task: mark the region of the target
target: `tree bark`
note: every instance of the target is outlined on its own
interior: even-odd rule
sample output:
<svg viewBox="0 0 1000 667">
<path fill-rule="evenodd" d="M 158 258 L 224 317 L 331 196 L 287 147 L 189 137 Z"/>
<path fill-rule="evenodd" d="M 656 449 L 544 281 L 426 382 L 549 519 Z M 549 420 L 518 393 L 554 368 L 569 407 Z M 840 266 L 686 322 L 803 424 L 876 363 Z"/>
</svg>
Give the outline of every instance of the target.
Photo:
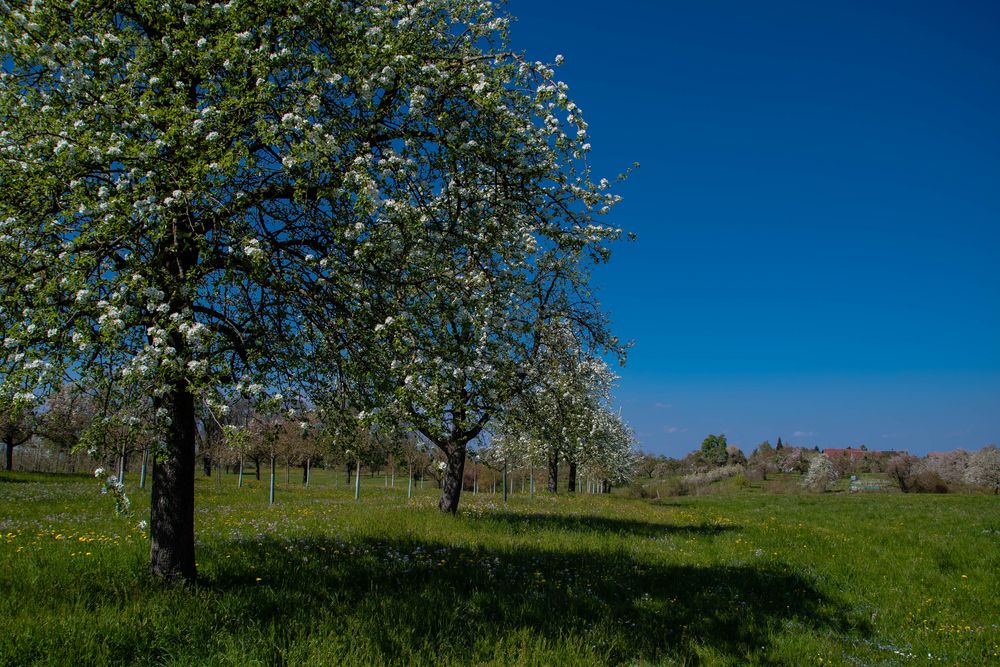
<svg viewBox="0 0 1000 667">
<path fill-rule="evenodd" d="M 163 400 L 171 421 L 166 433 L 163 462 L 154 457 L 152 481 L 150 529 L 150 571 L 153 576 L 166 581 L 194 581 L 196 575 L 194 545 L 194 514 L 195 420 L 194 399 L 186 383 L 182 381 L 176 384 Z"/>
<path fill-rule="evenodd" d="M 577 469 L 577 464 L 574 462 L 569 462 L 569 472 L 568 477 L 567 488 L 568 492 L 573 493 L 576 491 Z"/>
<path fill-rule="evenodd" d="M 466 443 L 450 443 L 445 450 L 447 457 L 447 467 L 444 475 L 442 496 L 439 505 L 440 511 L 456 514 L 458 507 L 464 479 L 464 470 L 466 458 Z"/>
<path fill-rule="evenodd" d="M 260 457 L 254 457 L 253 460 L 255 464 L 255 477 L 256 481 L 260 481 L 261 477 L 260 466 Z"/>
<path fill-rule="evenodd" d="M 549 456 L 548 463 L 548 492 L 557 493 L 558 473 L 558 458 L 555 454 Z"/>
<path fill-rule="evenodd" d="M 5 471 L 12 471 L 12 457 L 14 445 L 10 442 L 5 442 Z"/>
</svg>

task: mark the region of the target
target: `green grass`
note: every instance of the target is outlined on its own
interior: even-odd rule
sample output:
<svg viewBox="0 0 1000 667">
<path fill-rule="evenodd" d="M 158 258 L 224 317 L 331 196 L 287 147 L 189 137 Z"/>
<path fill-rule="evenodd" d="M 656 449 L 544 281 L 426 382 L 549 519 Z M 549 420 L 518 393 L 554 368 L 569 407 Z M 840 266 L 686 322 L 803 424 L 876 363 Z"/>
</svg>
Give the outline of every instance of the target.
<svg viewBox="0 0 1000 667">
<path fill-rule="evenodd" d="M 147 577 L 148 540 L 138 526 L 149 500 L 136 492 L 134 517 L 116 517 L 94 478 L 0 473 L 0 664 L 169 664 L 173 665 L 490 664 L 580 665 L 593 664 L 986 664 L 1000 660 L 1000 500 L 992 496 L 828 495 L 777 496 L 751 492 L 646 501 L 607 496 L 513 498 L 506 509 L 496 495 L 464 493 L 459 517 L 442 516 L 434 509 L 437 491 L 429 487 L 407 501 L 405 477 L 387 491 L 381 479 L 365 479 L 360 504 L 337 473 L 318 471 L 310 488 L 279 483 L 277 505 L 268 508 L 266 483 L 250 480 L 239 490 L 233 476 L 198 480 L 197 517 L 199 583 L 193 587 L 162 587 Z"/>
</svg>

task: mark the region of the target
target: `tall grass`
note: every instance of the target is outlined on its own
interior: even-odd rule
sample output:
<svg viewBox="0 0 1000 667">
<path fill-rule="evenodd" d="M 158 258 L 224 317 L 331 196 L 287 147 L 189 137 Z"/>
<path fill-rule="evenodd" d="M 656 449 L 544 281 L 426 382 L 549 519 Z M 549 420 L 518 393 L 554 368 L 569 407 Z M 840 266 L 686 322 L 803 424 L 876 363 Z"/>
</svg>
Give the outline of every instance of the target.
<svg viewBox="0 0 1000 667">
<path fill-rule="evenodd" d="M 364 478 L 361 502 L 334 472 L 316 471 L 309 486 L 279 484 L 276 505 L 267 506 L 267 481 L 197 480 L 198 585 L 166 588 L 146 576 L 148 541 L 140 525 L 149 499 L 136 493 L 134 516 L 116 517 L 94 479 L 78 476 L 0 475 L 0 615 L 0 664 L 290 664 L 795 664 L 984 664 L 1000 660 L 1000 504 L 990 496 L 776 496 L 737 494 L 641 501 L 612 496 L 515 496 L 506 507 L 497 495 L 465 493 L 459 517 L 443 516 L 434 508 L 437 489 L 420 489 L 407 501 L 405 480 L 388 490 L 381 479 Z"/>
</svg>

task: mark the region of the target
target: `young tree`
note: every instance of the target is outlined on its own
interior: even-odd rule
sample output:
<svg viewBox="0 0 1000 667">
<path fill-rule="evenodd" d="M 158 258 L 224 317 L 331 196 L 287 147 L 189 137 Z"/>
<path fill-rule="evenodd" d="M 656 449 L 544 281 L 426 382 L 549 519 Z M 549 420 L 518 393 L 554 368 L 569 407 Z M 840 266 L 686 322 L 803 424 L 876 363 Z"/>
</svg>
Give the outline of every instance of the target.
<svg viewBox="0 0 1000 667">
<path fill-rule="evenodd" d="M 5 470 L 10 471 L 13 466 L 13 450 L 29 441 L 33 436 L 37 427 L 37 415 L 32 408 L 29 401 L 0 400 L 0 442 L 5 446 Z"/>
<path fill-rule="evenodd" d="M 78 450 L 81 442 L 98 417 L 96 403 L 93 398 L 71 383 L 66 383 L 50 397 L 41 413 L 37 434 L 51 445 L 54 450 L 62 455 L 68 455 Z M 71 465 L 70 471 L 75 473 L 75 467 Z"/>
</svg>

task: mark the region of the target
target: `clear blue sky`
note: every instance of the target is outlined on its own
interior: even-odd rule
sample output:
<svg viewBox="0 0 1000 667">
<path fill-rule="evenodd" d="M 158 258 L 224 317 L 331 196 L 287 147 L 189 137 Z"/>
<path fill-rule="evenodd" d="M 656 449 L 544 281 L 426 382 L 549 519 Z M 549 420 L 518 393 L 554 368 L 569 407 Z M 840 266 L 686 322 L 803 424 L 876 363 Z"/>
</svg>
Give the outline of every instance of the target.
<svg viewBox="0 0 1000 667">
<path fill-rule="evenodd" d="M 906 449 L 915 453 L 1000 442 L 1000 43 L 1000 4 L 993 2 L 702 2 L 510 1 L 513 46 L 537 60 L 567 59 L 559 72 L 588 119 L 597 174 L 612 176 L 636 160 L 643 165 L 619 191 L 625 198 L 612 220 L 639 235 L 596 275 L 602 300 L 614 318 L 617 333 L 636 342 L 617 394 L 646 451 L 677 456 L 696 448 L 705 434 L 723 432 L 748 453 L 764 438 L 820 447 L 867 444 L 872 449 Z"/>
</svg>

